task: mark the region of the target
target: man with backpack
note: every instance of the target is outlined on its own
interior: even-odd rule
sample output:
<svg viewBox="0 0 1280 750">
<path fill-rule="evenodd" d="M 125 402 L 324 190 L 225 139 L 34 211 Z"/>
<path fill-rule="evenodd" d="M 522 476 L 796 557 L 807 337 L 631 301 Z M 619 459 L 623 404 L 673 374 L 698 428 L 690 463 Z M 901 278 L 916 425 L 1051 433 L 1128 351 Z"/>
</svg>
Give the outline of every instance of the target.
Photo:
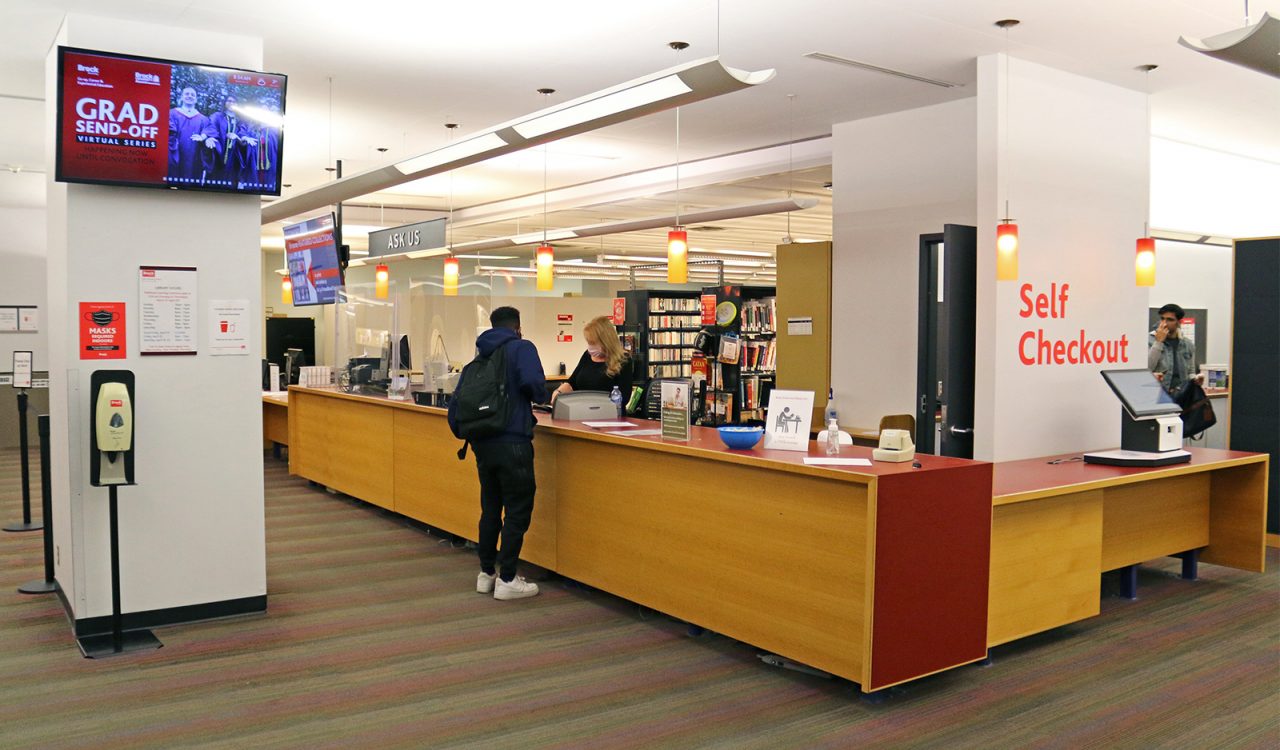
<svg viewBox="0 0 1280 750">
<path fill-rule="evenodd" d="M 495 309 L 490 316 L 491 328 L 477 338 L 477 357 L 464 368 L 448 408 L 448 421 L 455 436 L 466 441 L 458 457 L 464 458 L 468 443 L 474 451 L 481 489 L 478 551 L 481 567 L 476 586 L 477 593 L 492 593 L 499 601 L 537 596 L 539 587 L 516 575 L 519 555 L 531 518 L 536 488 L 533 459 L 533 402 L 546 400 L 545 374 L 535 346 L 522 338 L 519 310 L 506 306 Z M 500 535 L 502 543 L 500 552 L 496 546 Z"/>
</svg>

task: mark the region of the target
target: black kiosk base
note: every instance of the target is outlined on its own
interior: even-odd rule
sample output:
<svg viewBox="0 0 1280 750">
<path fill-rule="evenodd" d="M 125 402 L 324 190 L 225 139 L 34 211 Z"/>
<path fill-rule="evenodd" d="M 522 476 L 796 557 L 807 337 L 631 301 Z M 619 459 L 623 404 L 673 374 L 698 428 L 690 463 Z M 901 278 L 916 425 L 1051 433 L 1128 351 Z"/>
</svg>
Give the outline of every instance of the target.
<svg viewBox="0 0 1280 750">
<path fill-rule="evenodd" d="M 111 633 L 80 637 L 77 642 L 81 652 L 85 658 L 96 659 L 138 651 L 158 649 L 163 645 L 150 630 L 125 631 L 119 634 Z"/>
</svg>

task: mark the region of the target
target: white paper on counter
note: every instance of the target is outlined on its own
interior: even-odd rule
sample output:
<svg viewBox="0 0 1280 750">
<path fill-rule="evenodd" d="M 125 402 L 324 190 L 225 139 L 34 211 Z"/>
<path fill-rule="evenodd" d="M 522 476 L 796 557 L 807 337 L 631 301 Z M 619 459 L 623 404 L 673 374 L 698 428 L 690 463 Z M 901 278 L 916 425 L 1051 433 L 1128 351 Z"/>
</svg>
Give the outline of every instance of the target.
<svg viewBox="0 0 1280 750">
<path fill-rule="evenodd" d="M 585 421 L 580 424 L 588 427 L 595 428 L 618 427 L 633 427 L 632 423 L 616 421 Z"/>
<path fill-rule="evenodd" d="M 612 431 L 605 434 L 611 435 L 636 436 L 648 436 L 661 435 L 662 433 L 661 429 L 638 429 L 634 430 L 626 430 Z"/>
<path fill-rule="evenodd" d="M 817 457 L 809 456 L 804 458 L 804 465 L 856 466 L 871 466 L 873 462 L 864 458 Z"/>
</svg>

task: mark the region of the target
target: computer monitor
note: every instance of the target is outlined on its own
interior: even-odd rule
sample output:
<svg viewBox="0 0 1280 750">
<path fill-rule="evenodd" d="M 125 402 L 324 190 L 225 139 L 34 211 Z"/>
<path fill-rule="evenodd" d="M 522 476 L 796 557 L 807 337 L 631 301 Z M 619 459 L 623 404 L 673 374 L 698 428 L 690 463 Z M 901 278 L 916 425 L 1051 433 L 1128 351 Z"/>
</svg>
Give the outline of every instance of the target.
<svg viewBox="0 0 1280 750">
<path fill-rule="evenodd" d="M 290 384 L 299 384 L 300 368 L 307 365 L 307 359 L 302 349 L 290 348 L 285 351 L 284 356 L 288 382 Z"/>
<path fill-rule="evenodd" d="M 399 366 L 401 370 L 412 370 L 410 347 L 408 335 L 402 335 L 399 342 Z"/>
<path fill-rule="evenodd" d="M 1139 419 L 1179 413 L 1183 410 L 1170 396 L 1151 372 L 1145 369 L 1132 369 L 1130 370 L 1107 370 L 1101 371 L 1102 376 L 1121 402 L 1128 414 L 1135 419 Z"/>
</svg>

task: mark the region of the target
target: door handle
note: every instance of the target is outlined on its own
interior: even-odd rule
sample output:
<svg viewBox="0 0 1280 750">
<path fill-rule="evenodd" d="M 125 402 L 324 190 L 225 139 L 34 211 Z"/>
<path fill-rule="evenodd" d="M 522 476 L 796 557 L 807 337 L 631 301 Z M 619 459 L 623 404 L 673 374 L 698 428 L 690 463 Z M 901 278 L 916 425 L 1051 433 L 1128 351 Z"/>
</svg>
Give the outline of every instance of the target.
<svg viewBox="0 0 1280 750">
<path fill-rule="evenodd" d="M 951 435 L 956 436 L 965 436 L 973 434 L 973 428 L 959 428 L 954 426 L 949 428 Z"/>
<path fill-rule="evenodd" d="M 923 415 L 926 409 L 926 394 L 922 393 L 920 396 L 920 402 L 919 413 Z"/>
</svg>

